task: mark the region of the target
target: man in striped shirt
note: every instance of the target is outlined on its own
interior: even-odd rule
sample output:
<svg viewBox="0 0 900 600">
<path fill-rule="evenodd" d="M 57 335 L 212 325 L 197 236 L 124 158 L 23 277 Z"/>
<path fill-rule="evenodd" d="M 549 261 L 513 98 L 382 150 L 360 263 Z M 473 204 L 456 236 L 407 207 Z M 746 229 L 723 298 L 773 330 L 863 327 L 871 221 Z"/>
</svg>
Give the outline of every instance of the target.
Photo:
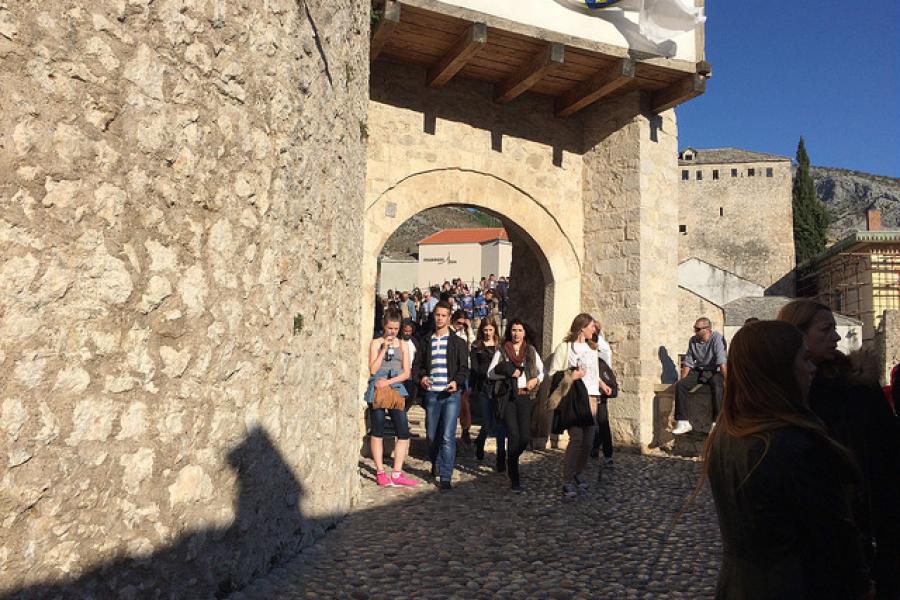
<svg viewBox="0 0 900 600">
<path fill-rule="evenodd" d="M 446 301 L 436 303 L 433 311 L 435 330 L 423 345 L 423 356 L 420 364 L 419 381 L 425 392 L 423 403 L 426 412 L 426 429 L 431 448 L 432 474 L 436 476 L 441 490 L 450 490 L 456 451 L 456 425 L 460 410 L 460 392 L 469 374 L 468 360 L 469 350 L 465 341 L 450 331 L 451 307 Z"/>
</svg>

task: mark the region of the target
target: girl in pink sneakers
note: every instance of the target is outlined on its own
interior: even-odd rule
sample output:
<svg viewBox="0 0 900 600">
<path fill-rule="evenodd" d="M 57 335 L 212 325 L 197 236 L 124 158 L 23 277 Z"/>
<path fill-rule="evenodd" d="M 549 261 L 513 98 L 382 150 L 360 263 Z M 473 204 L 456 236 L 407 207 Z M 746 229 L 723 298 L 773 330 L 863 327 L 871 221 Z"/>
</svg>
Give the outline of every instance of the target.
<svg viewBox="0 0 900 600">
<path fill-rule="evenodd" d="M 398 337 L 401 321 L 400 311 L 396 309 L 388 309 L 383 316 L 383 336 L 372 340 L 369 356 L 369 367 L 371 375 L 365 401 L 370 404 L 371 427 L 370 438 L 370 449 L 376 468 L 376 480 L 379 486 L 415 486 L 418 482 L 405 476 L 402 471 L 403 462 L 408 452 L 410 436 L 406 413 L 403 409 L 375 409 L 371 407 L 376 390 L 390 385 L 403 397 L 407 397 L 407 392 L 402 383 L 410 377 L 410 359 L 406 342 Z M 393 470 L 389 476 L 385 473 L 382 459 L 385 413 L 389 413 L 396 432 L 396 441 Z"/>
</svg>

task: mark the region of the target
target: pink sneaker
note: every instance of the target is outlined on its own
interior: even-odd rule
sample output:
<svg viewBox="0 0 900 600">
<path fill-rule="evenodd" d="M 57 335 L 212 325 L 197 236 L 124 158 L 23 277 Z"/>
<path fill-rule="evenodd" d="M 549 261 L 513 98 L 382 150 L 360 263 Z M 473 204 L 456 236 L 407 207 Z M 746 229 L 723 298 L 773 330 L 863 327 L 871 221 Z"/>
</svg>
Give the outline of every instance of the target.
<svg viewBox="0 0 900 600">
<path fill-rule="evenodd" d="M 391 485 L 400 486 L 404 486 L 413 487 L 419 484 L 413 479 L 407 477 L 401 472 L 399 473 L 392 473 L 391 478 Z"/>
<path fill-rule="evenodd" d="M 377 485 L 382 486 L 390 486 L 392 485 L 390 477 L 386 473 L 382 471 L 376 473 L 376 479 Z"/>
</svg>

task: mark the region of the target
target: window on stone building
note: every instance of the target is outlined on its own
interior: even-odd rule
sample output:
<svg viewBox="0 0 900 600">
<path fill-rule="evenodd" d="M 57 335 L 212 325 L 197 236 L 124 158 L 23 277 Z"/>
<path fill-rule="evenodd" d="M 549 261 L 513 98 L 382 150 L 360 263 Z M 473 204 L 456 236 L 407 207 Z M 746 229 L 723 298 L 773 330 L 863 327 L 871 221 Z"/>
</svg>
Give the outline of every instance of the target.
<svg viewBox="0 0 900 600">
<path fill-rule="evenodd" d="M 719 217 L 724 216 L 724 209 L 725 208 L 721 207 L 719 209 Z"/>
<path fill-rule="evenodd" d="M 842 292 L 838 292 L 834 298 L 834 305 L 835 311 L 839 313 L 844 311 L 844 296 Z"/>
<path fill-rule="evenodd" d="M 732 169 L 731 170 L 731 177 L 734 178 L 738 176 L 738 169 L 734 168 Z"/>
<path fill-rule="evenodd" d="M 679 233 L 684 234 L 688 233 L 687 232 L 687 226 L 685 225 L 679 225 Z"/>
<path fill-rule="evenodd" d="M 712 172 L 712 179 L 714 180 L 718 180 L 719 178 L 719 170 L 715 169 Z"/>
<path fill-rule="evenodd" d="M 766 168 L 766 177 L 770 178 L 773 177 L 773 169 L 771 168 Z"/>
<path fill-rule="evenodd" d="M 703 174 L 701 170 L 697 170 L 696 173 L 696 179 L 699 181 L 703 179 Z"/>
<path fill-rule="evenodd" d="M 689 171 L 687 170 L 682 170 L 681 175 L 682 180 L 689 180 Z"/>
<path fill-rule="evenodd" d="M 754 177 L 755 175 L 755 169 L 753 168 L 748 168 L 747 173 L 749 178 L 750 177 Z"/>
</svg>

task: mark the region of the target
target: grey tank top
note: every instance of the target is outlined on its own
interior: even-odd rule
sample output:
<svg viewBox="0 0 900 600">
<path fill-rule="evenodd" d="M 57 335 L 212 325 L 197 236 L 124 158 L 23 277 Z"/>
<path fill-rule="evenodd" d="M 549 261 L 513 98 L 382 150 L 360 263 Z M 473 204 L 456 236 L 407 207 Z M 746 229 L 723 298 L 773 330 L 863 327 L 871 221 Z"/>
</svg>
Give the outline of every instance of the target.
<svg viewBox="0 0 900 600">
<path fill-rule="evenodd" d="M 400 373 L 403 368 L 402 361 L 401 346 L 398 345 L 397 347 L 388 349 L 383 358 L 381 366 L 379 370 L 384 371 L 390 370 L 395 373 Z M 401 345 L 406 342 L 401 341 Z"/>
</svg>

